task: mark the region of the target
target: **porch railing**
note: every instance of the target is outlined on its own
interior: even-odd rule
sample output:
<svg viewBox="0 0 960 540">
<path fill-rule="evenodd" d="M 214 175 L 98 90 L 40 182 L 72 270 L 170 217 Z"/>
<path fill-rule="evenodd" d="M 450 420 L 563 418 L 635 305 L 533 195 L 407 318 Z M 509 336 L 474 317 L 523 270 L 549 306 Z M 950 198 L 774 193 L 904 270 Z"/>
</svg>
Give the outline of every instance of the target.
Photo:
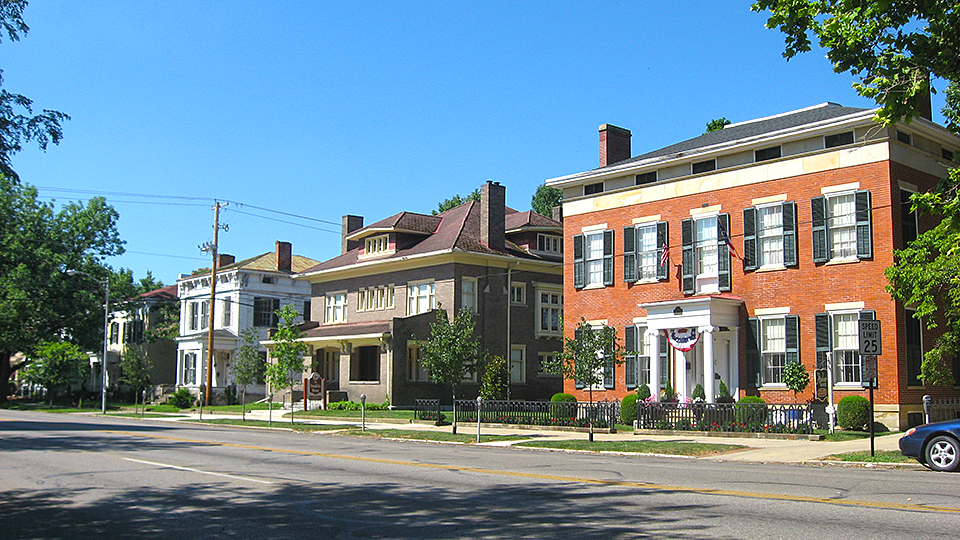
<svg viewBox="0 0 960 540">
<path fill-rule="evenodd" d="M 812 434 L 814 428 L 813 407 L 808 404 L 780 404 L 680 403 L 660 402 L 656 403 L 638 403 L 637 428 L 642 429 L 681 431 L 699 431 Z"/>
<path fill-rule="evenodd" d="M 953 420 L 960 418 L 960 398 L 950 397 L 933 398 L 925 395 L 923 399 L 926 423 Z"/>
</svg>

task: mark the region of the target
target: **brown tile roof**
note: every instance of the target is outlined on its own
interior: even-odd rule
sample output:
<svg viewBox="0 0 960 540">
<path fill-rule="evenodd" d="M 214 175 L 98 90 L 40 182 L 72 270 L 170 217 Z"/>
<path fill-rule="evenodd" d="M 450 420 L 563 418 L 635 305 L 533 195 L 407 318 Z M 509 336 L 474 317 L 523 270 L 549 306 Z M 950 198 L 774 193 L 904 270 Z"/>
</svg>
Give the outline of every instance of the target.
<svg viewBox="0 0 960 540">
<path fill-rule="evenodd" d="M 433 216 L 403 212 L 377 222 L 352 234 L 351 238 L 357 239 L 363 237 L 360 231 L 378 228 L 383 229 L 387 228 L 404 229 L 410 231 L 429 233 L 409 248 L 401 249 L 391 254 L 362 261 L 388 261 L 423 254 L 458 250 L 473 253 L 507 256 L 529 259 L 541 259 L 521 249 L 508 240 L 504 251 L 495 251 L 481 241 L 480 202 L 470 201 L 464 204 Z M 505 208 L 505 229 L 509 231 L 529 227 L 549 227 L 561 230 L 562 224 L 533 212 L 518 212 L 510 208 Z M 359 247 L 346 253 L 323 262 L 303 272 L 315 272 L 345 267 L 361 262 L 359 255 Z"/>
</svg>

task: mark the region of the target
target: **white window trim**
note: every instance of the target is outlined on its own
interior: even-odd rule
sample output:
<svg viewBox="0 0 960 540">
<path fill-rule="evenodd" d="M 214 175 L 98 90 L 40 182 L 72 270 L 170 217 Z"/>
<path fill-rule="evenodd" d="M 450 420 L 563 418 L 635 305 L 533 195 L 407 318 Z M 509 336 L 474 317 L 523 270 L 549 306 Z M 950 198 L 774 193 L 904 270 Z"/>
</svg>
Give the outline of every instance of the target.
<svg viewBox="0 0 960 540">
<path fill-rule="evenodd" d="M 831 346 L 830 351 L 832 354 L 833 360 L 830 368 L 834 370 L 833 376 L 834 380 L 834 387 L 842 389 L 862 389 L 863 367 L 862 359 L 859 356 L 859 351 L 856 349 L 840 349 L 843 351 L 848 351 L 852 350 L 857 351 L 857 357 L 860 364 L 860 380 L 839 382 L 836 370 L 839 369 L 837 354 L 837 348 L 835 344 L 837 337 L 835 333 L 836 328 L 835 317 L 839 315 L 853 315 L 855 320 L 859 320 L 859 315 L 863 308 L 854 309 L 841 309 L 833 311 L 828 311 L 829 317 Z"/>
<path fill-rule="evenodd" d="M 348 319 L 348 291 L 336 291 L 334 292 L 329 292 L 325 294 L 324 309 L 324 324 L 339 324 L 346 323 Z M 336 316 L 339 307 L 342 312 L 342 317 L 339 321 Z M 341 297 L 343 302 L 338 302 Z"/>
<path fill-rule="evenodd" d="M 408 282 L 406 289 L 406 312 L 408 316 L 416 315 L 428 312 L 436 308 L 436 284 L 434 280 L 425 280 L 421 281 Z M 416 312 L 412 309 L 413 299 L 417 297 L 412 294 L 415 288 L 418 288 L 423 285 L 430 285 L 429 292 L 426 297 L 429 304 L 425 310 Z"/>
<path fill-rule="evenodd" d="M 829 251 L 829 263 L 837 263 L 858 262 L 859 258 L 857 254 L 856 215 L 856 191 L 847 190 L 845 191 L 838 191 L 825 194 L 825 207 L 826 233 L 827 247 Z M 853 217 L 853 224 L 844 226 L 844 228 L 852 228 L 853 232 L 853 248 L 850 255 L 842 256 L 834 256 L 834 243 L 833 232 L 840 227 L 831 223 L 834 216 L 830 210 L 831 206 L 831 200 L 836 198 L 847 196 L 853 197 L 853 210 L 851 214 Z"/>
<path fill-rule="evenodd" d="M 658 249 L 662 246 L 658 246 L 656 241 L 657 235 L 657 222 L 638 223 L 636 229 L 637 249 L 636 253 L 637 267 L 637 283 L 652 283 L 660 281 L 657 275 L 660 260 L 657 256 Z M 652 250 L 644 250 L 640 249 L 640 245 L 642 236 L 641 230 L 648 229 L 652 230 L 654 238 L 654 245 Z M 643 255 L 653 252 L 654 258 L 652 277 L 643 277 Z"/>
<path fill-rule="evenodd" d="M 526 345 L 515 345 L 511 345 L 511 355 L 509 363 L 510 380 L 510 384 L 526 384 L 527 380 L 526 365 Z M 519 380 L 513 380 L 513 368 L 514 362 L 513 355 L 514 351 L 520 351 L 520 359 L 519 363 L 520 367 L 520 376 Z"/>
<path fill-rule="evenodd" d="M 519 282 L 511 281 L 510 288 L 510 303 L 513 305 L 527 305 L 526 291 L 527 287 L 525 282 Z M 520 300 L 514 300 L 514 290 L 520 290 Z"/>
<path fill-rule="evenodd" d="M 550 330 L 542 330 L 542 324 L 543 308 L 551 309 L 559 309 L 560 317 L 561 321 L 563 314 L 563 290 L 562 286 L 558 286 L 542 284 L 535 284 L 536 304 L 535 337 L 562 337 L 563 333 L 562 327 L 556 331 Z M 541 301 L 541 294 L 559 295 L 560 305 L 550 304 L 544 305 Z"/>
<path fill-rule="evenodd" d="M 778 383 L 768 382 L 766 379 L 766 363 L 763 355 L 766 352 L 764 348 L 765 342 L 764 322 L 772 320 L 781 320 L 784 324 L 784 332 L 786 332 L 786 314 L 771 314 L 761 315 L 757 314 L 758 326 L 760 334 L 759 338 L 760 354 L 760 364 L 762 385 L 760 389 L 772 389 L 777 390 L 786 389 L 787 385 L 782 382 Z M 786 334 L 784 334 L 784 350 L 778 352 L 784 354 L 784 369 L 786 366 Z"/>
<path fill-rule="evenodd" d="M 381 234 L 367 237 L 364 240 L 364 250 L 361 258 L 368 257 L 377 256 L 394 253 L 396 249 L 391 247 L 389 234 Z"/>
<path fill-rule="evenodd" d="M 562 253 L 562 236 L 553 234 L 538 233 L 537 238 L 537 244 L 536 249 L 530 250 L 540 253 L 554 254 L 558 255 Z M 545 244 L 552 246 L 556 245 L 557 249 L 540 249 L 541 240 Z"/>
<path fill-rule="evenodd" d="M 707 212 L 699 213 L 692 216 L 693 220 L 693 244 L 696 268 L 695 279 L 696 290 L 698 294 L 719 292 L 719 267 L 720 247 L 718 243 L 719 233 L 719 210 L 713 210 Z M 715 264 L 717 268 L 717 272 L 700 274 L 699 270 L 701 266 L 700 247 L 697 235 L 697 231 L 698 221 L 709 219 L 714 221 L 716 234 L 713 240 L 713 243 L 717 251 Z"/>
<path fill-rule="evenodd" d="M 466 292 L 465 283 L 473 283 L 473 293 L 472 291 L 473 304 L 471 308 L 472 313 L 476 314 L 479 313 L 479 280 L 475 277 L 461 277 L 461 307 L 467 307 L 467 303 L 465 301 L 468 295 Z"/>
<path fill-rule="evenodd" d="M 763 261 L 763 242 L 766 237 L 763 235 L 764 229 L 762 225 L 761 212 L 762 209 L 772 208 L 779 209 L 780 221 L 780 232 L 776 235 L 771 236 L 780 238 L 780 263 L 768 263 L 758 264 L 757 271 L 781 270 L 786 269 L 784 262 L 785 258 L 784 243 L 783 238 L 784 234 L 783 211 L 783 205 L 779 202 L 774 202 L 755 205 L 756 221 L 755 227 L 756 257 L 758 262 Z"/>
</svg>

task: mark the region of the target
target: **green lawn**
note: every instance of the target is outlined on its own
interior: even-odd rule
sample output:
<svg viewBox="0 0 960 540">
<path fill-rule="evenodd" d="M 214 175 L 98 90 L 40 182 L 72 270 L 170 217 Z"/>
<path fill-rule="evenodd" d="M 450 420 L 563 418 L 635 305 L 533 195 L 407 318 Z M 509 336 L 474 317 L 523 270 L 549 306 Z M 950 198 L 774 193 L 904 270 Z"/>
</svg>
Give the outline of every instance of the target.
<svg viewBox="0 0 960 540">
<path fill-rule="evenodd" d="M 352 418 L 361 419 L 361 411 L 357 410 L 323 410 L 315 409 L 306 411 L 298 411 L 295 416 L 302 417 L 322 418 L 327 417 Z M 387 418 L 409 420 L 414 420 L 414 410 L 367 410 L 365 413 L 366 418 Z"/>
<path fill-rule="evenodd" d="M 413 440 L 423 440 L 443 442 L 454 442 L 468 444 L 475 444 L 477 440 L 476 433 L 461 432 L 456 434 L 446 431 L 430 431 L 389 429 L 383 430 L 369 430 L 362 431 L 358 427 L 346 433 L 350 435 Z M 521 436 L 498 436 L 481 434 L 481 443 L 499 441 L 511 441 L 522 440 L 526 438 Z"/>
</svg>

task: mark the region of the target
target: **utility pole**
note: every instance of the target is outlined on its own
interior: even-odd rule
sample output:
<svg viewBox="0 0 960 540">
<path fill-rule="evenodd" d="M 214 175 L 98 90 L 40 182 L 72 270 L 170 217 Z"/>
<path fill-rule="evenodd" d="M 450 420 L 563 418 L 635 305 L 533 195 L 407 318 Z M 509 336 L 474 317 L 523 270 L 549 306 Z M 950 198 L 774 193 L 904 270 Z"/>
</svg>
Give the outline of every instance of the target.
<svg viewBox="0 0 960 540">
<path fill-rule="evenodd" d="M 199 249 L 212 254 L 212 260 L 210 284 L 209 318 L 208 325 L 208 346 L 205 393 L 202 397 L 205 405 L 209 406 L 213 379 L 214 335 L 216 282 L 219 263 L 218 250 L 218 233 L 220 228 L 219 215 L 220 208 L 225 207 L 228 203 L 220 203 L 215 200 L 214 213 L 214 224 L 213 243 L 204 243 Z M 225 224 L 222 228 L 226 231 L 228 228 Z"/>
</svg>

